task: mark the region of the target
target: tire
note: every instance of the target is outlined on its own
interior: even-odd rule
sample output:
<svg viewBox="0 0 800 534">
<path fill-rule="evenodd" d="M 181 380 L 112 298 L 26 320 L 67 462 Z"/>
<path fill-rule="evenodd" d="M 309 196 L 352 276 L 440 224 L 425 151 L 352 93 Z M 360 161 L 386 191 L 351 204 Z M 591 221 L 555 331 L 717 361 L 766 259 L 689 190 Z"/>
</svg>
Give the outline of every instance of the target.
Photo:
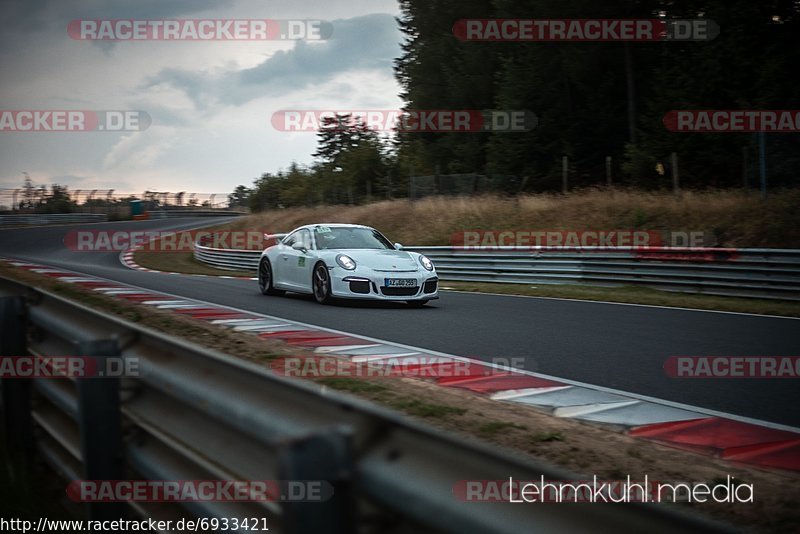
<svg viewBox="0 0 800 534">
<path fill-rule="evenodd" d="M 323 262 L 316 264 L 312 273 L 312 292 L 316 301 L 321 304 L 326 304 L 330 303 L 332 299 L 331 294 L 331 284 L 330 275 L 326 266 Z"/>
<path fill-rule="evenodd" d="M 275 289 L 273 283 L 273 279 L 271 266 L 268 260 L 262 260 L 259 265 L 258 278 L 259 288 L 262 294 L 266 295 L 277 296 L 283 295 L 286 291 Z"/>
<path fill-rule="evenodd" d="M 415 308 L 420 308 L 426 305 L 429 301 L 430 300 L 410 300 L 406 302 L 410 307 Z"/>
</svg>

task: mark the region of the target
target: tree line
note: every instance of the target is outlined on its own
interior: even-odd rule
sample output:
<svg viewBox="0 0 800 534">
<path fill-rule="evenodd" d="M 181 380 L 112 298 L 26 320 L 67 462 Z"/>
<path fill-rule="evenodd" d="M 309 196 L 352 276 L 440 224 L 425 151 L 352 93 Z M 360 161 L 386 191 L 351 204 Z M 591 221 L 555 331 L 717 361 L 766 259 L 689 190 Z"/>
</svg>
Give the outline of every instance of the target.
<svg viewBox="0 0 800 534">
<path fill-rule="evenodd" d="M 323 203 L 359 203 L 370 199 L 408 195 L 409 176 L 469 173 L 517 177 L 526 192 L 560 191 L 563 156 L 568 157 L 571 187 L 601 186 L 606 180 L 606 157 L 611 157 L 614 184 L 650 189 L 669 188 L 670 153 L 679 154 L 682 186 L 695 188 L 756 186 L 759 178 L 758 135 L 749 133 L 673 133 L 662 122 L 668 111 L 686 109 L 749 110 L 800 110 L 795 71 L 800 62 L 800 2 L 794 0 L 620 0 L 600 3 L 593 0 L 400 0 L 399 26 L 405 38 L 394 68 L 406 110 L 527 110 L 536 114 L 539 123 L 529 132 L 442 133 L 399 131 L 387 139 L 357 123 L 347 130 L 321 131 L 314 164 L 307 166 L 293 164 L 284 172 L 263 174 L 246 194 L 253 209 Z M 460 40 L 452 33 L 455 21 L 469 18 L 596 19 L 707 19 L 715 21 L 721 32 L 712 41 L 604 42 L 473 42 Z M 796 186 L 800 167 L 800 139 L 797 133 L 773 133 L 765 135 L 766 161 L 771 186 Z"/>
</svg>

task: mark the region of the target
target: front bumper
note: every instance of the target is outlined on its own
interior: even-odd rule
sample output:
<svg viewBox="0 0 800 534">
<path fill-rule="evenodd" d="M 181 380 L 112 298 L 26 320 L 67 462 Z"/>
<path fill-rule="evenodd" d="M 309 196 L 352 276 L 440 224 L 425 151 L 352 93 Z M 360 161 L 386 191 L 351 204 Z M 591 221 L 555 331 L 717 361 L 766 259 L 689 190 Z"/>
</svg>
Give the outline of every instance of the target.
<svg viewBox="0 0 800 534">
<path fill-rule="evenodd" d="M 329 268 L 331 283 L 331 291 L 333 296 L 341 298 L 387 300 L 392 301 L 429 300 L 438 299 L 438 277 L 435 271 L 420 270 L 409 272 L 380 272 L 369 269 L 359 268 L 353 271 L 347 271 L 339 267 Z M 416 285 L 412 288 L 385 287 L 385 278 L 415 279 Z"/>
</svg>

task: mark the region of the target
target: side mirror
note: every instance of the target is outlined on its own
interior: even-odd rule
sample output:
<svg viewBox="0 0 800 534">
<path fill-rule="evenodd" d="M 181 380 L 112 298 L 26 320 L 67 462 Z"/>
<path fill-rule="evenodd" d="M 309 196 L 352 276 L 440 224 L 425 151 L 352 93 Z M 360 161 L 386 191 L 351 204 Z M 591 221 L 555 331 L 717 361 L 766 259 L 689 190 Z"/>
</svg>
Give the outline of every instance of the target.
<svg viewBox="0 0 800 534">
<path fill-rule="evenodd" d="M 292 249 L 297 250 L 304 252 L 306 252 L 307 249 L 305 247 L 302 243 L 298 241 L 299 242 L 294 242 L 291 246 Z"/>
<path fill-rule="evenodd" d="M 394 248 L 397 250 L 402 250 L 403 248 L 402 244 L 398 243 L 394 243 Z"/>
</svg>

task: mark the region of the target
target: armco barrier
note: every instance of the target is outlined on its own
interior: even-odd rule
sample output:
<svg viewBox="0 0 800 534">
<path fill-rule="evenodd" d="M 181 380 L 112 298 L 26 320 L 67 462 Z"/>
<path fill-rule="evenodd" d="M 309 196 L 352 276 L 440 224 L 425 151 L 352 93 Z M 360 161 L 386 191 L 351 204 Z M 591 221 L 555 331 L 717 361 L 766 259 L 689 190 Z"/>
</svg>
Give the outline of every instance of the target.
<svg viewBox="0 0 800 534">
<path fill-rule="evenodd" d="M 215 248 L 209 247 L 195 243 L 194 255 L 196 259 L 200 261 L 221 269 L 245 271 L 257 271 L 258 267 L 258 262 L 261 254 L 261 250 L 240 250 Z"/>
<path fill-rule="evenodd" d="M 0 354 L 117 356 L 138 361 L 139 376 L 120 379 L 1 379 L 6 447 L 19 460 L 12 469 L 18 476 L 24 464 L 43 459 L 68 479 L 205 480 L 325 480 L 333 486 L 333 498 L 323 502 L 216 502 L 92 504 L 88 513 L 92 519 L 116 519 L 121 512 L 161 520 L 183 517 L 229 518 L 260 517 L 271 532 L 311 533 L 436 532 L 483 533 L 623 531 L 636 532 L 716 531 L 722 527 L 658 504 L 583 504 L 578 514 L 572 504 L 543 505 L 461 501 L 452 491 L 463 480 L 540 480 L 582 480 L 581 476 L 519 458 L 486 446 L 464 441 L 359 400 L 308 383 L 280 377 L 260 366 L 102 314 L 51 293 L 0 278 Z"/>
<path fill-rule="evenodd" d="M 178 209 L 165 209 L 163 210 L 151 210 L 146 212 L 149 219 L 157 219 L 183 217 L 230 217 L 247 215 L 249 213 L 242 211 L 235 211 L 224 209 L 208 209 L 204 210 Z"/>
<path fill-rule="evenodd" d="M 22 214 L 0 215 L 0 226 L 5 225 L 39 225 L 56 224 L 72 223 L 103 222 L 108 220 L 107 214 L 78 213 L 67 213 L 65 214 Z"/>
<path fill-rule="evenodd" d="M 515 250 L 509 247 L 498 247 L 492 250 L 479 250 L 445 246 L 406 247 L 405 249 L 426 254 L 434 263 L 441 280 L 530 284 L 555 284 L 574 283 L 607 287 L 637 285 L 678 292 L 771 299 L 800 300 L 800 249 L 683 249 L 671 248 L 623 249 L 598 251 L 570 249 L 566 250 Z M 197 244 L 194 253 L 197 260 L 224 269 L 257 271 L 260 251 L 217 249 Z"/>
</svg>

